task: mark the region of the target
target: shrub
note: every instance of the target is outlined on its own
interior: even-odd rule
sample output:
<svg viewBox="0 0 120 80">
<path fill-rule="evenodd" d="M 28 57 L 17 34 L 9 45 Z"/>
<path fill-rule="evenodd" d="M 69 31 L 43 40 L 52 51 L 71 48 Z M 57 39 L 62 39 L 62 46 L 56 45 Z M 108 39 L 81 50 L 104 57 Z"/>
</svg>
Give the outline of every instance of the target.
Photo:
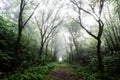
<svg viewBox="0 0 120 80">
<path fill-rule="evenodd" d="M 6 80 L 4 79 L 9 80 L 41 80 L 48 74 L 49 70 L 53 68 L 56 64 L 57 63 L 51 63 L 45 66 L 36 66 L 30 67 L 27 69 L 22 69 L 24 70 L 20 69 L 14 74 L 10 75 L 9 74 L 9 79 L 5 78 L 1 80 Z"/>
<path fill-rule="evenodd" d="M 120 54 L 115 54 L 111 56 L 106 56 L 104 59 L 105 65 L 106 77 L 112 80 L 119 80 L 114 78 L 120 78 Z"/>
</svg>

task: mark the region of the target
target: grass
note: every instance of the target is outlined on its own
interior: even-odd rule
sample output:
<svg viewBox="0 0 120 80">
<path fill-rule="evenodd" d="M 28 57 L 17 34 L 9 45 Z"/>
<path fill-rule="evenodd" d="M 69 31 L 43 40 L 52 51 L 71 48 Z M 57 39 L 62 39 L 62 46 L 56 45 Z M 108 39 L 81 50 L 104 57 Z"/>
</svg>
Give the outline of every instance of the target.
<svg viewBox="0 0 120 80">
<path fill-rule="evenodd" d="M 58 66 L 61 67 L 68 67 L 68 64 L 66 63 L 56 63 L 55 66 L 58 67 Z"/>
</svg>

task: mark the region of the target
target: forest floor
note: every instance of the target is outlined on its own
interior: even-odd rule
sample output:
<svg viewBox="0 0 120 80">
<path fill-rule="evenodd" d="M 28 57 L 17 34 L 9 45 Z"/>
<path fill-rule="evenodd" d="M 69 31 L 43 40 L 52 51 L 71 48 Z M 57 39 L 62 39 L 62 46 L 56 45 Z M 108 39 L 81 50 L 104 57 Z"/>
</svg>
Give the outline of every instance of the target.
<svg viewBox="0 0 120 80">
<path fill-rule="evenodd" d="M 77 74 L 70 65 L 62 63 L 58 63 L 60 64 L 57 64 L 55 68 L 49 72 L 49 74 L 42 80 L 82 80 L 84 79 L 80 79 L 78 75 Z"/>
</svg>

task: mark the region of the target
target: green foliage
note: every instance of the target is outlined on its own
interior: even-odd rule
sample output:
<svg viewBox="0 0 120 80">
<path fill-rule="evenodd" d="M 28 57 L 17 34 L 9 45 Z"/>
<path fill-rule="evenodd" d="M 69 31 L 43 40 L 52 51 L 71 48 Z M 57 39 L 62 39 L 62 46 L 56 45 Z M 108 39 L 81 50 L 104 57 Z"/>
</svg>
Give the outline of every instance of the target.
<svg viewBox="0 0 120 80">
<path fill-rule="evenodd" d="M 17 24 L 16 26 L 15 22 L 12 22 L 1 16 L 0 17 L 0 73 L 1 71 L 0 77 L 2 73 L 3 76 L 3 73 L 7 73 L 11 72 L 10 73 L 15 71 L 17 69 L 22 68 L 26 68 L 31 65 L 35 62 L 36 58 L 35 58 L 37 53 L 35 52 L 39 50 L 38 49 L 36 45 L 30 44 L 30 40 L 29 37 L 27 37 L 24 33 L 23 35 L 21 43 L 21 59 L 18 61 L 16 58 L 15 49 L 14 51 L 15 47 L 17 34 Z"/>
<path fill-rule="evenodd" d="M 0 72 L 8 72 L 14 70 L 14 64 L 16 60 L 15 59 L 14 50 L 15 36 L 16 38 L 15 34 L 16 35 L 14 31 L 16 24 L 8 20 L 1 16 L 0 17 L 0 64 L 1 64 L 0 68 Z"/>
<path fill-rule="evenodd" d="M 46 66 L 35 67 L 31 67 L 28 69 L 26 69 L 30 66 L 33 66 L 34 63 L 34 66 L 39 64 L 40 65 L 41 65 L 43 61 L 42 60 L 46 61 L 45 60 L 46 56 L 43 56 L 41 57 L 45 59 L 38 59 L 38 55 L 39 47 L 38 47 L 36 42 L 38 42 L 34 40 L 36 39 L 33 39 L 29 38 L 27 34 L 25 33 L 27 32 L 23 32 L 22 37 L 22 39 L 20 45 L 20 60 L 17 60 L 15 52 L 15 47 L 17 36 L 17 24 L 15 22 L 11 22 L 11 21 L 1 16 L 0 17 L 0 77 L 2 78 L 6 76 L 8 75 L 6 74 L 9 74 L 16 73 L 10 77 L 10 80 L 20 80 L 18 79 L 24 80 L 29 79 L 29 76 L 31 76 L 30 80 L 38 80 L 40 77 L 40 80 L 43 76 L 44 75 L 48 72 L 48 69 L 50 69 L 55 65 L 53 64 L 49 64 L 49 65 L 45 67 Z M 51 58 L 49 59 L 48 57 L 49 63 Z M 50 58 L 51 56 L 50 54 L 50 56 L 48 55 Z M 38 79 L 35 79 L 36 78 Z"/>
<path fill-rule="evenodd" d="M 53 69 L 56 65 L 56 63 L 50 63 L 48 64 L 47 65 L 47 66 L 49 70 Z"/>
<path fill-rule="evenodd" d="M 54 65 L 58 66 L 63 67 L 68 67 L 68 64 L 66 63 L 57 63 Z"/>
<path fill-rule="evenodd" d="M 52 68 L 57 64 L 55 63 L 51 63 L 45 66 L 36 66 L 30 67 L 27 69 L 22 69 L 24 70 L 20 69 L 14 74 L 8 76 L 10 77 L 8 79 L 4 78 L 1 80 L 6 80 L 4 79 L 9 80 L 42 80 L 48 73 L 50 69 L 54 69 Z"/>
<path fill-rule="evenodd" d="M 78 75 L 82 75 L 80 76 L 85 80 L 96 80 L 101 79 L 101 75 L 102 76 L 98 71 L 97 73 L 97 70 L 90 69 L 92 68 L 90 66 L 86 66 L 74 65 L 76 66 L 72 66 L 76 71 L 78 74 Z"/>
<path fill-rule="evenodd" d="M 115 12 L 118 13 L 120 13 L 120 1 L 118 0 L 114 0 L 115 4 L 116 4 L 115 8 Z"/>
<path fill-rule="evenodd" d="M 13 63 L 15 59 L 7 54 L 7 53 L 0 51 L 0 63 L 1 67 L 0 65 L 0 71 L 7 72 L 10 70 L 11 72 L 10 68 L 12 67 L 12 63 Z"/>
<path fill-rule="evenodd" d="M 120 63 L 119 65 L 120 61 L 120 54 L 116 54 L 111 56 L 106 56 L 104 60 L 105 64 L 106 77 L 109 79 L 114 80 L 115 80 L 116 77 L 116 80 L 119 80 L 120 78 Z"/>
<path fill-rule="evenodd" d="M 9 80 L 14 80 L 12 79 L 17 80 L 36 80 L 44 78 L 42 77 L 44 76 L 40 73 L 43 71 L 43 75 L 46 70 L 46 68 L 40 67 L 33 67 L 29 68 L 29 69 L 24 71 L 23 73 L 19 72 L 17 72 L 17 73 L 12 75 L 11 77 L 11 74 Z"/>
</svg>

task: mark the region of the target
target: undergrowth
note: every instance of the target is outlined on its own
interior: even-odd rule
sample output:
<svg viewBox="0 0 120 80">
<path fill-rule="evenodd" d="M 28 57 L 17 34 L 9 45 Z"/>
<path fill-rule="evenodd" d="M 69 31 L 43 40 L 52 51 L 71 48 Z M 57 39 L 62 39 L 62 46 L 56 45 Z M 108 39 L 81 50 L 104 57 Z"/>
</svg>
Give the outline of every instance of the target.
<svg viewBox="0 0 120 80">
<path fill-rule="evenodd" d="M 100 79 L 102 76 L 102 74 L 98 72 L 96 72 L 98 71 L 94 69 L 94 70 L 90 68 L 92 67 L 88 66 L 82 66 L 78 65 L 74 65 L 72 66 L 75 71 L 76 71 L 79 76 L 80 74 L 80 77 L 84 80 L 102 80 Z"/>
<path fill-rule="evenodd" d="M 52 67 L 53 69 L 56 63 L 50 63 L 50 64 L 43 66 L 36 66 L 28 67 L 30 68 L 23 70 L 25 69 L 21 70 L 23 69 L 16 71 L 16 73 L 15 74 L 11 74 L 2 79 L 0 79 L 1 80 L 42 80 L 48 73 L 50 69 L 51 71 Z"/>
</svg>

